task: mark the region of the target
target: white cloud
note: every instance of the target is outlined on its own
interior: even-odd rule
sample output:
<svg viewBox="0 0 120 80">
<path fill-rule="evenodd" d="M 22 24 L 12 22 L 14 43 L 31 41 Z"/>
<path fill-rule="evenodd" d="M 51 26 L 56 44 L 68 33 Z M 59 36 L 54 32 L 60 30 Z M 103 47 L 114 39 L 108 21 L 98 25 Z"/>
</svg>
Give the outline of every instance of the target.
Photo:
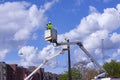
<svg viewBox="0 0 120 80">
<path fill-rule="evenodd" d="M 14 40 L 17 41 L 26 40 L 30 37 L 30 33 L 29 30 L 25 29 L 21 29 L 23 30 L 19 30 L 14 36 Z M 24 36 L 23 37 L 23 35 L 24 35 Z"/>
<path fill-rule="evenodd" d="M 120 13 L 120 4 L 117 5 L 117 9 Z"/>
<path fill-rule="evenodd" d="M 120 61 L 119 57 L 120 55 L 120 49 L 119 48 L 115 50 L 114 51 L 114 52 L 110 54 L 108 58 L 105 59 L 106 62 L 110 62 L 112 60 Z"/>
<path fill-rule="evenodd" d="M 117 50 L 118 54 L 120 54 L 120 49 Z"/>
<path fill-rule="evenodd" d="M 48 45 L 48 46 L 44 48 L 40 51 L 39 52 L 38 56 L 39 60 L 43 61 L 44 60 L 48 57 L 52 56 L 61 50 L 60 49 L 59 47 L 55 47 L 52 45 Z M 45 66 L 45 67 L 54 68 L 58 65 L 57 64 L 56 58 L 54 58 L 48 62 Z"/>
<path fill-rule="evenodd" d="M 93 12 L 97 13 L 98 12 L 96 8 L 92 6 L 89 6 L 90 13 L 95 13 Z"/>
<path fill-rule="evenodd" d="M 3 49 L 5 50 L 1 50 L 0 53 L 0 60 L 3 60 L 4 59 L 6 55 L 9 51 L 8 49 Z"/>
<path fill-rule="evenodd" d="M 101 48 L 101 39 L 107 39 L 108 35 L 108 32 L 105 30 L 100 31 L 102 30 L 98 31 L 97 31 L 94 33 L 95 32 L 91 33 L 92 34 L 87 37 L 86 38 L 84 41 L 84 45 L 87 49 L 91 49 L 95 48 L 93 49 L 97 48 Z"/>
<path fill-rule="evenodd" d="M 39 52 L 37 52 L 38 50 L 39 49 L 32 46 L 25 46 L 21 48 L 18 53 L 19 53 L 20 57 L 24 58 L 22 59 L 20 65 L 22 65 L 26 67 L 27 66 L 33 65 L 37 60 L 37 55 L 35 55 Z"/>
<path fill-rule="evenodd" d="M 101 39 L 104 39 L 104 47 L 106 51 L 106 53 L 108 49 L 117 48 L 119 48 L 120 46 L 115 44 L 119 44 L 120 43 L 119 38 L 119 34 L 115 32 L 114 31 L 118 29 L 119 27 L 120 29 L 120 16 L 119 11 L 120 13 L 119 8 L 120 8 L 118 4 L 117 7 L 118 8 L 110 8 L 104 9 L 104 12 L 102 13 L 97 12 L 93 10 L 94 9 L 96 8 L 92 7 L 92 10 L 90 14 L 82 19 L 78 25 L 77 27 L 72 30 L 68 32 L 67 32 L 64 34 L 59 35 L 58 37 L 59 41 L 63 41 L 64 38 L 70 39 L 70 41 L 79 41 L 83 42 L 84 46 L 88 49 L 89 49 L 90 54 L 94 56 L 96 59 L 97 57 L 97 61 L 100 61 L 101 59 L 100 54 L 100 50 L 97 50 L 101 48 Z M 48 46 L 44 48 L 40 51 L 39 50 L 39 54 L 37 55 L 40 60 L 42 60 L 54 53 L 56 50 L 52 47 L 54 46 L 49 45 Z M 74 52 L 75 53 L 75 57 L 76 61 L 82 60 L 86 60 L 89 58 L 85 58 L 83 54 L 82 58 L 80 53 L 80 56 L 79 54 L 78 56 L 79 52 L 77 49 L 77 47 Z M 111 57 L 116 57 L 117 53 L 116 55 L 114 54 L 110 53 L 111 56 L 108 58 L 106 59 L 109 60 L 113 58 Z M 92 64 L 91 63 L 89 64 L 88 65 L 88 66 Z M 107 55 L 109 56 L 109 54 Z"/>
<path fill-rule="evenodd" d="M 94 32 L 100 29 L 98 22 L 99 21 L 97 21 L 100 15 L 99 13 L 93 13 L 95 14 L 91 14 L 86 17 L 85 17 L 81 20 L 79 25 L 74 29 L 64 34 L 60 35 L 59 34 L 59 39 L 58 37 L 59 41 L 63 41 L 61 40 L 64 39 L 63 37 L 69 38 L 71 40 L 80 40 L 81 38 L 81 40 L 93 32 Z"/>
<path fill-rule="evenodd" d="M 112 31 L 116 30 L 119 26 L 120 25 L 119 20 L 120 22 L 120 16 L 119 11 L 118 11 L 114 8 L 108 8 L 106 9 L 105 9 L 103 14 L 101 14 L 99 20 L 98 18 L 98 22 L 101 28 L 111 31 Z"/>
<path fill-rule="evenodd" d="M 50 9 L 52 5 L 59 1 L 60 0 L 53 0 L 50 2 L 45 3 L 47 4 L 43 4 L 45 5 L 40 7 L 42 8 L 40 9 L 42 13 L 43 11 L 43 14 L 46 10 Z"/>
<path fill-rule="evenodd" d="M 45 12 L 51 8 L 53 4 L 56 4 L 54 3 L 58 1 L 56 0 L 52 0 L 54 1 L 48 2 L 46 3 L 39 8 L 35 5 L 29 4 L 31 3 L 23 2 L 6 2 L 2 4 L 0 4 L 0 19 L 1 17 L 0 24 L 0 49 L 1 53 L 4 49 L 9 49 L 10 51 L 14 48 L 17 48 L 23 45 L 24 45 L 24 44 L 29 38 L 33 38 L 31 36 L 33 31 L 37 30 L 40 27 L 44 25 L 47 21 L 47 15 L 46 17 Z M 1 59 L 3 59 L 2 57 Z"/>
<path fill-rule="evenodd" d="M 20 49 L 19 52 L 18 51 L 20 57 L 22 58 L 20 64 L 21 65 L 25 67 L 36 65 L 37 65 L 41 64 L 43 60 L 44 60 L 48 57 L 53 55 L 56 54 L 57 50 L 58 52 L 57 48 L 54 48 L 53 45 L 48 45 L 48 46 L 44 48 L 40 51 L 38 50 L 39 49 L 32 46 L 25 46 Z M 54 68 L 55 67 L 57 63 L 55 59 L 53 59 L 49 61 L 45 66 L 45 67 L 49 67 Z"/>
<path fill-rule="evenodd" d="M 116 33 L 113 33 L 111 37 L 112 38 L 110 38 L 113 43 L 120 43 L 120 34 Z"/>
<path fill-rule="evenodd" d="M 74 60 L 77 62 L 83 61 L 87 61 L 87 57 L 86 57 L 84 53 L 83 55 L 83 53 L 80 49 L 76 49 L 75 51 L 74 49 Z"/>
<path fill-rule="evenodd" d="M 39 53 L 39 58 L 43 60 L 44 59 L 48 56 L 49 56 L 55 53 L 55 47 L 54 49 L 53 45 L 48 45 L 48 46 L 42 49 Z"/>
<path fill-rule="evenodd" d="M 49 68 L 56 68 L 57 64 L 57 60 L 55 59 L 53 59 L 51 60 L 44 65 L 44 67 Z"/>
<path fill-rule="evenodd" d="M 91 68 L 92 69 L 96 67 L 92 62 L 91 62 L 87 64 L 86 67 Z"/>
<path fill-rule="evenodd" d="M 115 48 L 119 48 L 120 46 L 119 47 L 120 42 L 119 37 L 120 37 L 118 33 L 114 32 L 116 30 L 120 28 L 120 16 L 119 11 L 120 13 L 119 9 L 120 11 L 119 3 L 116 8 L 108 8 L 104 9 L 104 12 L 103 13 L 99 13 L 94 7 L 90 7 L 90 9 L 91 13 L 87 16 L 83 18 L 80 22 L 80 23 L 77 27 L 70 31 L 64 34 L 59 35 L 59 41 L 63 41 L 64 38 L 70 39 L 70 41 L 79 41 L 83 42 L 84 45 L 86 49 L 88 49 L 91 55 L 93 55 L 96 59 L 97 57 L 97 61 L 100 61 L 101 60 L 100 51 L 98 53 L 97 49 L 101 49 L 101 44 L 102 46 L 101 40 L 104 39 L 104 48 L 106 51 L 106 52 L 110 50 L 111 49 Z M 110 56 L 111 54 L 115 54 L 114 53 L 110 53 L 110 55 L 108 54 L 106 55 L 111 57 L 108 58 L 106 59 L 110 59 L 115 55 Z M 78 61 L 78 59 L 79 59 L 81 58 L 76 58 L 77 59 L 76 61 Z M 84 57 L 80 57 L 83 58 L 84 60 Z M 78 55 L 76 56 L 77 57 L 78 57 Z M 74 54 L 76 55 L 76 53 Z"/>
</svg>

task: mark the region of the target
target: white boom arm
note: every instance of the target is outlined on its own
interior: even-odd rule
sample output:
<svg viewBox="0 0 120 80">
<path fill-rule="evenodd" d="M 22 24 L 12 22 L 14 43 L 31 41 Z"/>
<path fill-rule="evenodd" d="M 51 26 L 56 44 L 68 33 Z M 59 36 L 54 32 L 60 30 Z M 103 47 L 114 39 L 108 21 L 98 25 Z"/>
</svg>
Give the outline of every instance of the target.
<svg viewBox="0 0 120 80">
<path fill-rule="evenodd" d="M 50 60 L 59 55 L 65 51 L 63 48 L 62 50 L 55 54 L 46 58 L 34 71 L 29 75 L 25 78 L 25 80 L 29 80 L 33 75 L 34 74 L 43 66 Z"/>
</svg>

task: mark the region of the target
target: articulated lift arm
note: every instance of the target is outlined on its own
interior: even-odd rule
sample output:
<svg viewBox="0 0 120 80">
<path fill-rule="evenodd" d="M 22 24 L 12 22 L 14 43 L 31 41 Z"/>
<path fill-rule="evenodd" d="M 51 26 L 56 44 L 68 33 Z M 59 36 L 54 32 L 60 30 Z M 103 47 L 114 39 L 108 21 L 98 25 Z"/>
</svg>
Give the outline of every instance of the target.
<svg viewBox="0 0 120 80">
<path fill-rule="evenodd" d="M 101 66 L 94 58 L 91 54 L 90 56 L 90 54 L 84 47 L 81 42 L 72 42 L 66 43 L 68 42 L 64 43 L 57 43 L 57 46 L 64 45 L 74 45 L 75 44 L 79 46 L 80 48 L 90 59 L 101 71 L 105 72 L 105 71 Z"/>
<path fill-rule="evenodd" d="M 89 53 L 84 47 L 81 42 L 70 42 L 58 43 L 57 40 L 57 31 L 54 29 L 47 29 L 45 32 L 45 39 L 46 41 L 50 41 L 52 43 L 56 43 L 56 46 L 67 45 L 77 45 L 81 48 L 79 49 L 83 49 L 82 50 L 90 59 L 101 71 L 106 73 L 106 72 L 103 68 L 103 66 L 102 68 L 100 64 L 99 66 L 99 63 L 95 60 L 93 56 L 89 54 Z"/>
<path fill-rule="evenodd" d="M 105 72 L 104 68 L 102 67 L 101 66 L 94 58 L 93 56 L 89 54 L 89 53 L 84 47 L 82 44 L 82 43 L 81 44 L 80 42 L 76 44 L 82 49 L 82 52 L 83 50 L 85 54 L 90 58 L 91 62 L 93 62 L 101 71 Z"/>
<path fill-rule="evenodd" d="M 65 51 L 63 48 L 62 50 L 55 54 L 46 58 L 34 71 L 29 75 L 25 78 L 25 80 L 29 80 L 33 75 L 34 74 L 43 66 L 50 60 L 59 55 Z"/>
<path fill-rule="evenodd" d="M 74 44 L 78 45 L 81 50 L 88 56 L 88 59 L 89 57 L 91 61 L 99 68 L 102 73 L 94 77 L 94 80 L 96 80 L 100 77 L 105 77 L 106 74 L 107 76 L 107 72 L 103 69 L 105 68 L 101 67 L 101 65 L 96 61 L 92 55 L 90 55 L 90 54 L 84 47 L 81 42 L 71 42 L 67 43 L 57 43 L 57 46 L 64 45 L 74 45 Z"/>
<path fill-rule="evenodd" d="M 93 56 L 89 54 L 89 53 L 84 47 L 82 44 L 83 43 L 77 42 L 79 43 L 76 43 L 84 52 L 90 59 L 101 71 L 103 73 L 98 74 L 100 75 L 95 76 L 93 80 L 98 80 L 98 78 L 105 77 L 107 74 L 108 76 L 108 74 L 102 66 L 101 68 L 101 65 L 95 60 Z"/>
</svg>

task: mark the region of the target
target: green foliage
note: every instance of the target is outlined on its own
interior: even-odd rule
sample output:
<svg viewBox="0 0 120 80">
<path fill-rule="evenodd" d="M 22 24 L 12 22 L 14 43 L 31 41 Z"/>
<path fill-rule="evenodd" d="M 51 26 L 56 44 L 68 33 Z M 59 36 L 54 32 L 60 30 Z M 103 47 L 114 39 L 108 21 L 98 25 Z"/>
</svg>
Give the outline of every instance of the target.
<svg viewBox="0 0 120 80">
<path fill-rule="evenodd" d="M 75 68 L 72 68 L 72 80 L 77 80 L 81 78 L 81 74 L 80 71 Z"/>
<path fill-rule="evenodd" d="M 68 72 L 64 72 L 66 73 L 60 75 L 59 80 L 68 80 Z"/>
<path fill-rule="evenodd" d="M 71 70 L 72 76 L 72 80 L 80 80 L 81 78 L 81 74 L 79 70 L 75 68 L 72 68 Z M 68 80 L 68 71 L 66 71 L 66 72 L 62 74 L 59 78 L 59 80 Z"/>
<path fill-rule="evenodd" d="M 108 63 L 107 61 L 103 66 L 104 68 L 110 76 L 116 77 L 120 77 L 120 63 L 113 60 L 110 60 L 112 61 Z"/>
</svg>

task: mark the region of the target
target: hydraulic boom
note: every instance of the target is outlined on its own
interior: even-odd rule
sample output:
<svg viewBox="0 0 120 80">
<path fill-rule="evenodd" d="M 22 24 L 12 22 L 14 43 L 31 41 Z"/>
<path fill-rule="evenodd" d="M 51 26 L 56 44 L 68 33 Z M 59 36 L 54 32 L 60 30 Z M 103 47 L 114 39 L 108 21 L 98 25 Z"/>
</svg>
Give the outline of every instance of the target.
<svg viewBox="0 0 120 80">
<path fill-rule="evenodd" d="M 105 71 L 103 67 L 102 68 L 100 64 L 99 66 L 99 63 L 95 60 L 93 56 L 91 55 L 90 54 L 84 47 L 81 42 L 70 42 L 68 43 L 57 43 L 57 46 L 64 45 L 74 45 L 74 44 L 78 45 L 81 50 L 90 58 L 91 62 L 93 62 L 102 72 L 106 72 Z"/>
<path fill-rule="evenodd" d="M 46 58 L 34 71 L 29 75 L 25 78 L 25 80 L 29 80 L 33 75 L 34 74 L 43 66 L 50 60 L 59 55 L 65 51 L 65 49 L 63 49 L 61 50 L 55 54 Z"/>
</svg>

